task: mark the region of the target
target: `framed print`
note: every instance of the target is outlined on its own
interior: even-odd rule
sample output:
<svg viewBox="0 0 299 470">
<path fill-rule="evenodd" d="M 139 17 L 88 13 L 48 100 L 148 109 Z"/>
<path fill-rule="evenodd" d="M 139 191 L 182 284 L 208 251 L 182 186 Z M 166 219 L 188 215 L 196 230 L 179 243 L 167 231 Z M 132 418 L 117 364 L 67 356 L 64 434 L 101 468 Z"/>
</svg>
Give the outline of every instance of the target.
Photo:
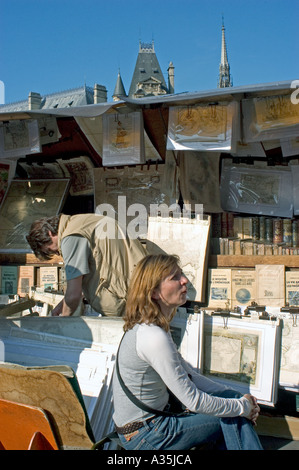
<svg viewBox="0 0 299 470">
<path fill-rule="evenodd" d="M 298 325 L 294 325 L 294 318 L 291 318 L 292 314 L 284 314 L 282 321 L 282 329 L 281 352 L 279 376 L 279 386 L 292 391 L 299 392 L 299 359 L 298 355 L 299 347 L 299 330 Z M 298 323 L 297 318 L 295 321 Z"/>
<path fill-rule="evenodd" d="M 69 179 L 53 180 L 13 180 L 10 185 L 0 210 L 0 252 L 31 252 L 30 248 L 27 242 L 26 237 L 29 231 L 31 224 L 36 220 L 43 217 L 57 215 L 61 210 L 66 197 L 69 186 Z"/>
<path fill-rule="evenodd" d="M 278 377 L 279 367 L 281 327 L 280 320 L 274 321 L 229 318 L 225 328 L 222 317 L 205 314 L 204 325 L 204 360 L 203 373 L 207 376 L 245 394 L 250 393 L 256 397 L 260 403 L 264 403 L 273 406 L 277 398 Z"/>
</svg>

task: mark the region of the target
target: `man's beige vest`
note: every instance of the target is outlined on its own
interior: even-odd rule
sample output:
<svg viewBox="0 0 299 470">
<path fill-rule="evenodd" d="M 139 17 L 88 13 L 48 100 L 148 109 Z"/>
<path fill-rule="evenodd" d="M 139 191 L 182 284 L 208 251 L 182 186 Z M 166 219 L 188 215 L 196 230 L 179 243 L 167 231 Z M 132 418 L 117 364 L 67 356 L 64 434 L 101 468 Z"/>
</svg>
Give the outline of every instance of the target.
<svg viewBox="0 0 299 470">
<path fill-rule="evenodd" d="M 79 235 L 85 237 L 89 242 L 92 253 L 89 260 L 89 274 L 83 276 L 83 282 L 82 287 L 84 296 L 94 310 L 104 315 L 114 315 L 121 316 L 124 312 L 129 279 L 138 261 L 146 255 L 146 251 L 138 240 L 129 239 L 119 228 L 117 223 L 113 219 L 109 219 L 105 216 L 93 214 L 82 214 L 71 216 L 62 214 L 60 220 L 58 231 L 58 242 L 60 247 L 63 238 L 72 235 Z"/>
</svg>

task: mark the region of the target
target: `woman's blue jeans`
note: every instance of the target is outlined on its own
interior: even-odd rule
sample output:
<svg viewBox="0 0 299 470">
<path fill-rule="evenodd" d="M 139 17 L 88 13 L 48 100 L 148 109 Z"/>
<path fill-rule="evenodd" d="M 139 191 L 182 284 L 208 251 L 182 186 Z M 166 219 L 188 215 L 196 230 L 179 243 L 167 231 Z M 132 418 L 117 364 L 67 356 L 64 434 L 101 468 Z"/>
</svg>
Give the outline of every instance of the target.
<svg viewBox="0 0 299 470">
<path fill-rule="evenodd" d="M 213 442 L 215 448 L 231 450 L 262 450 L 262 446 L 252 425 L 248 419 L 242 417 L 230 418 L 220 418 L 213 416 L 195 413 L 188 413 L 184 415 L 176 417 L 170 417 L 158 416 L 154 418 L 135 433 L 128 442 L 123 435 L 119 435 L 121 442 L 125 449 L 130 450 L 188 450 L 195 446 L 199 446 L 203 444 Z M 236 392 L 227 391 L 218 395 L 219 396 L 232 397 L 241 396 Z"/>
</svg>

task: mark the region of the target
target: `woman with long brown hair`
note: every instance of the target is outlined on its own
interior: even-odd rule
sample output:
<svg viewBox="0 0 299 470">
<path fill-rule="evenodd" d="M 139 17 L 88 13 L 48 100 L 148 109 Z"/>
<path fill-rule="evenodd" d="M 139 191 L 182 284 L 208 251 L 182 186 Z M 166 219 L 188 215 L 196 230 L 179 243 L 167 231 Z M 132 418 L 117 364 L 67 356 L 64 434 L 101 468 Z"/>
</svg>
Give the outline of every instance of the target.
<svg viewBox="0 0 299 470">
<path fill-rule="evenodd" d="M 159 255 L 148 255 L 139 262 L 133 274 L 129 287 L 126 308 L 124 329 L 125 333 L 118 350 L 118 362 L 113 382 L 114 415 L 113 416 L 122 445 L 129 450 L 183 450 L 212 441 L 223 441 L 226 449 L 261 449 L 261 445 L 252 426 L 258 417 L 259 409 L 255 398 L 249 394 L 243 396 L 201 375 L 180 356 L 170 334 L 170 323 L 178 306 L 183 305 L 186 301 L 188 281 L 181 271 L 178 257 L 164 254 Z M 167 415 L 170 391 L 185 409 L 184 413 Z M 142 405 L 133 401 L 124 390 L 121 381 Z"/>
</svg>

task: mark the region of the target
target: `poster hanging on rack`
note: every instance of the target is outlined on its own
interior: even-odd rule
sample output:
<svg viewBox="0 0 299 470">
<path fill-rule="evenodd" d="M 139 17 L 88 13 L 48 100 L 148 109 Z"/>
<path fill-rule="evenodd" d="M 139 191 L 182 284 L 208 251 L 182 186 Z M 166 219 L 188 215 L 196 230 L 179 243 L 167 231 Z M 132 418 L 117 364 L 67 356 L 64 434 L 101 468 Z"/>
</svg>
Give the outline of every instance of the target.
<svg viewBox="0 0 299 470">
<path fill-rule="evenodd" d="M 202 204 L 206 213 L 217 213 L 222 212 L 220 201 L 219 178 L 219 171 L 220 153 L 204 152 L 189 151 L 187 152 L 180 152 L 179 165 L 179 182 L 181 194 L 185 204 L 190 204 L 194 208 L 196 204 Z"/>
<path fill-rule="evenodd" d="M 182 150 L 215 151 L 230 152 L 234 150 L 238 130 L 237 119 L 237 102 L 230 103 L 215 103 L 186 106 L 169 107 L 169 115 L 167 145 L 167 150 Z"/>
<path fill-rule="evenodd" d="M 118 222 L 128 227 L 132 224 L 132 228 L 135 225 L 139 237 L 146 238 L 147 232 L 147 220 L 151 210 L 151 205 L 159 206 L 162 204 L 170 205 L 170 199 L 167 193 L 167 186 L 169 179 L 166 165 L 140 165 L 132 167 L 116 168 L 112 169 L 108 168 L 94 168 L 94 188 L 95 212 L 101 214 L 107 211 L 114 218 L 117 214 Z"/>
<path fill-rule="evenodd" d="M 102 156 L 103 166 L 113 166 L 132 165 L 145 163 L 144 140 L 144 133 L 142 113 L 140 112 L 122 113 L 103 114 L 103 154 Z"/>
<path fill-rule="evenodd" d="M 88 195 L 93 194 L 94 190 L 93 181 L 93 172 L 94 166 L 89 157 L 85 156 L 81 156 L 70 159 L 57 159 L 58 163 L 63 170 L 65 177 L 70 178 L 70 195 L 75 196 Z"/>
<path fill-rule="evenodd" d="M 221 181 L 220 186 L 222 209 L 226 211 L 255 214 L 260 214 L 278 217 L 283 217 L 292 218 L 293 214 L 293 206 L 292 175 L 289 167 L 269 168 L 242 164 L 238 165 L 224 163 L 222 167 Z"/>
<path fill-rule="evenodd" d="M 292 103 L 291 95 L 282 95 L 278 96 L 269 96 L 251 99 L 246 99 L 242 101 L 242 105 L 244 117 L 243 122 L 243 129 L 245 142 L 263 141 L 290 138 L 297 138 L 299 131 L 299 109 L 298 105 Z"/>
<path fill-rule="evenodd" d="M 17 120 L 5 122 L 0 124 L 0 158 L 11 158 L 20 157 L 28 154 L 39 153 L 41 150 L 38 122 L 37 120 L 29 120 Z"/>
<path fill-rule="evenodd" d="M 40 179 L 51 179 L 64 178 L 65 176 L 63 170 L 57 162 L 33 162 L 29 164 L 25 161 L 20 161 L 19 159 L 18 163 L 23 169 L 26 173 L 27 178 Z"/>
<path fill-rule="evenodd" d="M 57 123 L 57 119 L 55 117 L 49 116 L 42 116 L 38 118 L 38 123 L 40 139 L 40 144 L 43 145 L 50 144 L 58 141 L 61 136 Z"/>
</svg>

